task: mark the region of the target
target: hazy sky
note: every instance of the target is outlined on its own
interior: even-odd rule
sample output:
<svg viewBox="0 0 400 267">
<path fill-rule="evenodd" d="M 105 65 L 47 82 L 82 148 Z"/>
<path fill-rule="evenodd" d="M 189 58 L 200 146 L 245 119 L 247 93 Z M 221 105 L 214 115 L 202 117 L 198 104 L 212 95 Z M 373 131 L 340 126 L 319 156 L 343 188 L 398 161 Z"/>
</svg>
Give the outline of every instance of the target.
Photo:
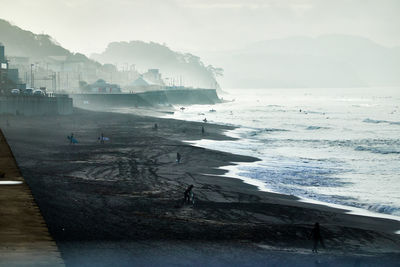
<svg viewBox="0 0 400 267">
<path fill-rule="evenodd" d="M 173 49 L 188 52 L 194 52 L 236 48 L 250 42 L 296 35 L 314 36 L 333 33 L 361 35 L 388 46 L 400 46 L 400 0 L 201 0 L 5 0 L 0 0 L 0 18 L 6 19 L 23 28 L 38 33 L 45 33 L 52 36 L 65 47 L 75 52 L 82 52 L 86 54 L 103 51 L 110 41 L 144 40 L 165 43 Z"/>
</svg>

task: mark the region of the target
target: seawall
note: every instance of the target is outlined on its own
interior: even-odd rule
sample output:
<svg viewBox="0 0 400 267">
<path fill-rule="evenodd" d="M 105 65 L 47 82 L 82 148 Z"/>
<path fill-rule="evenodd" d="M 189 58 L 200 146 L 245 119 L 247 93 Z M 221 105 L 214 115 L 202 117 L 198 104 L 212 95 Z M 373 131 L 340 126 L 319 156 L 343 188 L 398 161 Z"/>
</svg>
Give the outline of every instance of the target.
<svg viewBox="0 0 400 267">
<path fill-rule="evenodd" d="M 51 237 L 45 222 L 28 186 L 21 174 L 11 150 L 0 128 L 0 229 L 0 266 L 64 266 L 63 260 L 54 241 Z"/>
<path fill-rule="evenodd" d="M 211 104 L 220 103 L 221 101 L 218 96 L 215 89 L 190 89 L 192 90 L 184 89 L 176 90 L 166 90 L 142 92 L 138 93 L 116 94 L 99 94 L 95 93 L 85 94 L 71 94 L 70 97 L 72 97 L 74 101 L 74 105 L 78 107 L 102 106 L 113 107 L 148 107 L 160 105 L 179 104 L 185 105 L 196 104 Z"/>
<path fill-rule="evenodd" d="M 65 95 L 63 96 L 46 97 L 42 96 L 11 95 L 7 96 L 0 96 L 0 114 L 8 114 L 32 116 L 35 115 L 47 115 L 56 114 L 63 115 L 72 114 L 73 110 L 73 106 L 72 99 Z"/>
</svg>

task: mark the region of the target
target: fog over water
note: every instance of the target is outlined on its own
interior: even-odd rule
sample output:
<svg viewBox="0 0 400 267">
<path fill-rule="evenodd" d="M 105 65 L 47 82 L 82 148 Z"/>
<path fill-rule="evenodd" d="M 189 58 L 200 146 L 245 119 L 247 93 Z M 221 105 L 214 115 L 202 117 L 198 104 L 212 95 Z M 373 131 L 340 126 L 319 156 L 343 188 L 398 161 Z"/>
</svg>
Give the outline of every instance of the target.
<svg viewBox="0 0 400 267">
<path fill-rule="evenodd" d="M 0 0 L 1 8 L 1 17 L 36 33 L 45 33 L 52 36 L 67 48 L 77 52 L 82 52 L 88 55 L 95 52 L 102 52 L 108 43 L 115 41 L 143 40 L 166 43 L 173 48 L 190 52 L 235 49 L 256 41 L 302 35 L 313 36 L 328 34 L 342 34 L 363 36 L 386 46 L 400 46 L 400 37 L 398 33 L 400 3 L 395 0 L 369 1 L 358 0 L 350 1 L 286 0 L 282 1 L 272 0 L 205 0 L 201 1 L 191 0 L 151 0 L 147 1 L 107 0 L 76 0 L 62 1 L 40 0 L 35 1 L 15 0 Z"/>
<path fill-rule="evenodd" d="M 395 0 L 371 1 L 353 0 L 326 1 L 310 0 L 251 0 L 247 1 L 235 0 L 167 0 L 133 1 L 121 0 L 109 1 L 81 0 L 59 1 L 41 0 L 35 1 L 13 0 L 0 0 L 1 10 L 0 17 L 32 32 L 49 34 L 64 47 L 72 51 L 90 55 L 103 52 L 111 42 L 139 40 L 164 44 L 175 51 L 193 54 L 201 58 L 206 66 L 210 64 L 225 69 L 225 76 L 219 78 L 219 84 L 226 88 L 342 87 L 383 86 L 400 85 L 400 36 L 398 30 L 400 23 L 400 2 Z M 126 64 L 127 60 L 111 59 L 106 63 L 119 64 Z"/>
<path fill-rule="evenodd" d="M 261 162 L 245 167 L 239 167 L 240 175 L 264 181 L 269 190 L 353 206 L 388 214 L 400 215 L 399 183 L 398 179 L 400 147 L 399 137 L 400 35 L 398 31 L 400 24 L 400 2 L 395 0 L 373 1 L 328 1 L 306 0 L 279 1 L 273 0 L 213 0 L 198 1 L 190 0 L 137 1 L 115 0 L 28 1 L 16 0 L 0 0 L 3 18 L 25 29 L 50 35 L 68 49 L 86 54 L 103 53 L 110 42 L 138 40 L 159 42 L 180 51 L 196 53 L 204 62 L 224 69 L 225 77 L 217 77 L 224 91 L 228 88 L 276 88 L 254 90 L 247 89 L 235 90 L 227 97 L 236 98 L 234 102 L 217 105 L 218 112 L 209 114 L 202 106 L 195 106 L 174 114 L 175 119 L 202 120 L 205 115 L 210 122 L 229 124 L 241 127 L 232 133 L 241 138 L 242 142 L 212 142 L 212 147 L 262 158 Z M 116 58 L 110 53 L 105 55 L 95 54 L 105 63 L 125 64 L 123 54 Z M 135 65 L 135 55 L 128 62 Z M 311 88 L 307 89 L 290 89 L 286 88 Z M 208 146 L 205 140 L 202 145 Z"/>
</svg>

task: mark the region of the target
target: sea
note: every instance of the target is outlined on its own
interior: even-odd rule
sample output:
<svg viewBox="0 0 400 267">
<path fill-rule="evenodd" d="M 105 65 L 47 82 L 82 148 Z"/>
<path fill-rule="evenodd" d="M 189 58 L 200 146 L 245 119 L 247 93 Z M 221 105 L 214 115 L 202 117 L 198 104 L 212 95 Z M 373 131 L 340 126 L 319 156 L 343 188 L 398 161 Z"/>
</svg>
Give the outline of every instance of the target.
<svg viewBox="0 0 400 267">
<path fill-rule="evenodd" d="M 297 196 L 303 201 L 345 208 L 350 212 L 400 220 L 400 88 L 316 88 L 244 89 L 226 90 L 226 94 L 220 94 L 227 102 L 214 105 L 191 105 L 182 110 L 177 105 L 175 114 L 166 115 L 166 117 L 183 120 L 205 122 L 204 127 L 207 134 L 207 124 L 213 123 L 237 127 L 224 133 L 236 139 L 227 141 L 215 141 L 207 139 L 206 133 L 204 139 L 190 143 L 194 145 L 211 149 L 256 157 L 260 161 L 221 167 L 229 171 L 226 176 L 239 178 L 246 182 L 257 185 L 260 190 Z"/>
</svg>

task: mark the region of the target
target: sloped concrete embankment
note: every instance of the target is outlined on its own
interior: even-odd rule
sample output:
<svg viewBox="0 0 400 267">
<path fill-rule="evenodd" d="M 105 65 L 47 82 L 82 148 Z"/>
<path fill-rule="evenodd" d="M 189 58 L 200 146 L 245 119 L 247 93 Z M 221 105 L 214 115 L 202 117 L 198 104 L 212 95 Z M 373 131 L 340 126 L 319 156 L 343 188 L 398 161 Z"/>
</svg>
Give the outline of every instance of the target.
<svg viewBox="0 0 400 267">
<path fill-rule="evenodd" d="M 97 106 L 108 107 L 149 107 L 161 105 L 170 105 L 168 104 L 179 105 L 204 104 L 211 104 L 220 103 L 221 101 L 218 96 L 215 89 L 200 89 L 186 90 L 182 89 L 180 90 L 171 90 L 153 91 L 129 94 L 74 94 L 70 95 L 74 101 L 74 105 L 78 107 L 89 108 Z"/>
<path fill-rule="evenodd" d="M 64 264 L 56 244 L 50 235 L 46 224 L 28 186 L 25 181 L 20 172 L 10 148 L 7 143 L 1 129 L 0 132 L 0 229 L 0 266 L 64 266 Z"/>
</svg>

